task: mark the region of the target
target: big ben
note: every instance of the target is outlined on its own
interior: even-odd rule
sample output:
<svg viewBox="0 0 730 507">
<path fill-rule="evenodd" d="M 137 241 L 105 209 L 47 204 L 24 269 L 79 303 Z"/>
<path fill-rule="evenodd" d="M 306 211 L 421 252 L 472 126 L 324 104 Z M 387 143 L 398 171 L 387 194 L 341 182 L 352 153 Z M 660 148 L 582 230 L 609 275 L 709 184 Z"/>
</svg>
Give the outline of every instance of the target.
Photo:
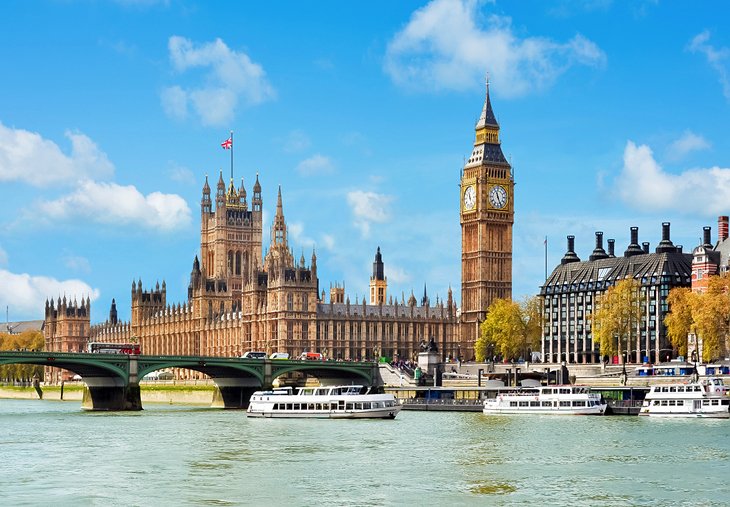
<svg viewBox="0 0 730 507">
<path fill-rule="evenodd" d="M 462 356 L 467 359 L 474 357 L 474 344 L 479 335 L 478 325 L 485 318 L 488 307 L 496 298 L 511 298 L 512 288 L 512 226 L 514 222 L 514 181 L 511 168 L 502 151 L 499 135 L 500 128 L 492 109 L 487 81 L 485 103 L 475 128 L 476 134 L 473 150 L 463 169 L 460 187 L 460 219 L 462 235 L 462 279 L 461 288 L 460 347 Z"/>
</svg>

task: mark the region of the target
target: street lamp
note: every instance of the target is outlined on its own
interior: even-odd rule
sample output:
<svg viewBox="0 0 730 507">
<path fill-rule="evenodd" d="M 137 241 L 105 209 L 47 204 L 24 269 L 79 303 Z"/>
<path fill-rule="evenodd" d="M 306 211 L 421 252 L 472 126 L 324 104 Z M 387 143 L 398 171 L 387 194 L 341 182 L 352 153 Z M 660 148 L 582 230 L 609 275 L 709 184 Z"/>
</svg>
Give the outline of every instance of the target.
<svg viewBox="0 0 730 507">
<path fill-rule="evenodd" d="M 627 355 L 626 350 L 622 351 L 622 385 L 626 385 L 627 379 L 626 363 Z"/>
<path fill-rule="evenodd" d="M 698 354 L 696 349 L 691 352 L 691 360 L 693 363 L 693 380 L 697 380 L 699 375 L 698 374 L 697 366 L 698 358 Z"/>
</svg>

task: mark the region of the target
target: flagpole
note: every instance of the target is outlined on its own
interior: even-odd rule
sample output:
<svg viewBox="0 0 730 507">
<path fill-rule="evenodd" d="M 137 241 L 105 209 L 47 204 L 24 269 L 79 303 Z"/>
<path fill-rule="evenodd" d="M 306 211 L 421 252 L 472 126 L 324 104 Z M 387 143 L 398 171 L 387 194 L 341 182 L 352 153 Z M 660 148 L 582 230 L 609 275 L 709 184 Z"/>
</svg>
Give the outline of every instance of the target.
<svg viewBox="0 0 730 507">
<path fill-rule="evenodd" d="M 545 236 L 545 280 L 547 283 L 547 236 Z"/>
<path fill-rule="evenodd" d="M 231 147 L 231 181 L 233 181 L 233 136 L 233 132 L 231 129 L 230 133 Z"/>
</svg>

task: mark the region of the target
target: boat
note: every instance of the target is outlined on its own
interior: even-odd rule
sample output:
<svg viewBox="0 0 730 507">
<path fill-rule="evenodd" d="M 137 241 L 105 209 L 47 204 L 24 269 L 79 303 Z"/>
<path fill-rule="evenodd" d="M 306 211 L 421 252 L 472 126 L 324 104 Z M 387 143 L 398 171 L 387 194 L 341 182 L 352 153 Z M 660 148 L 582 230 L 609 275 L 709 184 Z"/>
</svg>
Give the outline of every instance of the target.
<svg viewBox="0 0 730 507">
<path fill-rule="evenodd" d="M 483 413 L 488 415 L 501 414 L 535 414 L 558 415 L 604 415 L 607 405 L 598 393 L 591 392 L 590 388 L 583 386 L 561 385 L 544 386 L 518 389 L 498 393 L 494 398 L 489 398 L 484 401 Z"/>
<path fill-rule="evenodd" d="M 727 389 L 720 378 L 714 377 L 708 377 L 700 380 L 681 383 L 659 384 L 651 385 L 639 412 L 639 416 L 662 417 L 730 418 L 730 399 L 727 395 Z"/>
<path fill-rule="evenodd" d="M 396 400 L 393 394 L 373 394 L 370 388 L 359 385 L 304 387 L 294 389 L 289 387 L 254 392 L 250 399 L 247 416 L 252 417 L 281 418 L 320 418 L 343 419 L 368 418 L 394 419 L 400 411 L 402 407 Z"/>
</svg>

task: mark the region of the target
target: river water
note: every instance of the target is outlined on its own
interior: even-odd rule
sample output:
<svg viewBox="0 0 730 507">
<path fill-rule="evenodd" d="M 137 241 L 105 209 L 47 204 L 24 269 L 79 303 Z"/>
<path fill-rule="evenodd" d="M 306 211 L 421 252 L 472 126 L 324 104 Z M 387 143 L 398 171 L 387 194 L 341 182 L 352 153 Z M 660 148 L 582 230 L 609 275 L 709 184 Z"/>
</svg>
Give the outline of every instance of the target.
<svg viewBox="0 0 730 507">
<path fill-rule="evenodd" d="M 730 500 L 730 421 L 694 420 L 661 420 L 633 417 L 486 416 L 478 413 L 401 412 L 396 420 L 368 421 L 246 419 L 245 412 L 148 404 L 142 413 L 91 413 L 80 411 L 80 403 L 1 399 L 0 404 L 0 505 L 109 506 L 224 505 L 573 505 L 727 505 Z"/>
</svg>

